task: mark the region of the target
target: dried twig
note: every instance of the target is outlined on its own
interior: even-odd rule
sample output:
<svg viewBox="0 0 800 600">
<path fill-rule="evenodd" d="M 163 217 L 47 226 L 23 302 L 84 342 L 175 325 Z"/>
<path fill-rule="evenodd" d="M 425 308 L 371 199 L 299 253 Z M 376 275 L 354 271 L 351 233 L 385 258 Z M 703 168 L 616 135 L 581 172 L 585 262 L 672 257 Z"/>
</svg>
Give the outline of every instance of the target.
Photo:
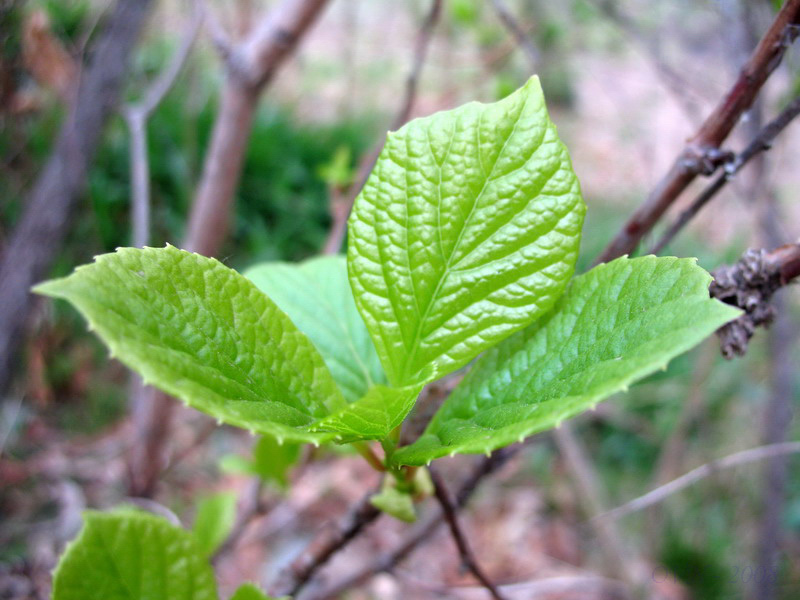
<svg viewBox="0 0 800 600">
<path fill-rule="evenodd" d="M 215 121 L 200 180 L 190 215 L 184 248 L 208 256 L 217 255 L 228 233 L 230 214 L 255 113 L 258 99 L 266 86 L 293 52 L 304 35 L 321 14 L 329 0 L 283 0 L 280 4 L 274 6 L 243 40 L 232 46 L 224 40 L 221 28 L 215 28 L 213 19 L 209 18 L 217 47 L 223 51 L 223 58 L 226 69 L 219 110 Z"/>
<path fill-rule="evenodd" d="M 405 541 L 392 551 L 384 554 L 362 569 L 324 591 L 314 596 L 314 600 L 331 600 L 338 598 L 348 590 L 364 584 L 377 574 L 391 571 L 404 560 L 419 546 L 433 535 L 444 524 L 441 511 L 436 512 L 414 528 Z M 464 507 L 483 479 L 501 468 L 523 446 L 514 446 L 495 451 L 491 456 L 483 458 L 471 473 L 463 482 L 459 488 L 454 501 L 454 507 L 457 511 Z"/>
<path fill-rule="evenodd" d="M 570 422 L 564 422 L 552 432 L 558 448 L 565 460 L 565 464 L 577 488 L 579 501 L 585 514 L 596 515 L 604 512 L 606 504 L 597 476 L 584 447 L 575 436 Z M 612 522 L 591 520 L 595 534 L 600 541 L 606 566 L 614 575 L 634 588 L 638 588 L 642 582 L 630 567 L 631 563 L 623 545 L 621 534 Z"/>
<path fill-rule="evenodd" d="M 63 122 L 52 152 L 24 204 L 25 209 L 3 251 L 0 269 L 0 394 L 4 393 L 10 381 L 12 363 L 32 305 L 29 289 L 44 276 L 58 253 L 62 241 L 69 230 L 77 203 L 84 189 L 89 165 L 99 145 L 106 120 L 115 111 L 128 69 L 129 59 L 149 10 L 150 2 L 146 0 L 119 0 L 110 15 L 103 32 L 94 47 L 95 54 L 103 59 L 94 61 L 82 70 L 73 108 Z"/>
<path fill-rule="evenodd" d="M 800 0 L 788 0 L 784 5 L 744 66 L 736 82 L 675 160 L 669 171 L 656 186 L 645 201 L 634 213 L 599 257 L 597 262 L 607 262 L 617 257 L 635 250 L 643 236 L 648 233 L 664 213 L 699 174 L 711 174 L 724 160 L 724 153 L 719 153 L 719 148 L 745 111 L 751 106 L 764 83 L 779 64 L 787 48 L 800 31 Z"/>
<path fill-rule="evenodd" d="M 146 123 L 150 116 L 164 98 L 173 85 L 184 65 L 196 40 L 202 20 L 202 12 L 195 10 L 188 24 L 178 47 L 167 66 L 146 91 L 140 101 L 128 104 L 123 108 L 122 112 L 130 132 L 130 164 L 132 183 L 133 246 L 142 247 L 148 243 L 150 227 L 150 212 L 149 163 L 147 157 L 147 136 Z"/>
<path fill-rule="evenodd" d="M 495 12 L 501 22 L 513 37 L 519 47 L 523 50 L 531 64 L 532 70 L 536 69 L 539 63 L 539 52 L 531 40 L 528 34 L 520 24 L 502 0 L 492 0 L 492 5 Z"/>
<path fill-rule="evenodd" d="M 420 27 L 415 43 L 411 67 L 407 78 L 402 102 L 392 122 L 391 129 L 396 130 L 406 123 L 412 114 L 417 95 L 420 78 L 436 26 L 440 20 L 443 0 L 432 0 L 430 8 Z M 346 194 L 338 193 L 332 195 L 331 202 L 332 225 L 323 248 L 323 254 L 335 254 L 339 252 L 346 230 L 346 224 L 355 199 L 365 184 L 383 148 L 384 141 L 382 137 L 375 146 L 360 161 L 355 180 Z"/>
<path fill-rule="evenodd" d="M 371 497 L 376 491 L 371 489 L 359 502 L 347 516 L 337 530 L 319 537 L 293 562 L 289 570 L 282 574 L 283 581 L 279 581 L 277 585 L 279 589 L 274 595 L 281 596 L 285 595 L 296 596 L 319 569 L 327 563 L 333 555 L 342 549 L 354 539 L 370 524 L 382 514 L 370 501 Z"/>
<path fill-rule="evenodd" d="M 459 552 L 463 564 L 487 590 L 495 600 L 504 600 L 496 586 L 483 571 L 479 565 L 475 556 L 460 525 L 457 515 L 457 509 L 442 479 L 433 468 L 429 467 L 430 474 L 434 487 L 435 495 L 442 509 L 443 515 Z"/>
<path fill-rule="evenodd" d="M 684 76 L 669 65 L 665 60 L 660 50 L 657 38 L 642 32 L 631 17 L 621 11 L 618 3 L 608 0 L 595 0 L 594 4 L 603 15 L 644 50 L 654 70 L 665 88 L 674 98 L 692 125 L 696 126 L 700 124 L 698 114 L 700 108 L 696 100 L 689 95 L 691 87 Z"/>
<path fill-rule="evenodd" d="M 714 279 L 709 289 L 712 296 L 745 311 L 743 315 L 719 329 L 718 334 L 723 355 L 729 359 L 736 355 L 745 355 L 749 341 L 757 327 L 769 325 L 775 314 L 774 308 L 770 303 L 773 294 L 780 288 L 800 276 L 800 242 L 782 246 L 770 252 L 762 249 L 748 249 L 735 265 L 718 267 L 713 273 Z"/>
<path fill-rule="evenodd" d="M 775 138 L 800 114 L 800 96 L 798 96 L 773 120 L 763 127 L 743 151 L 725 163 L 722 171 L 711 184 L 706 187 L 687 209 L 685 209 L 651 249 L 649 253 L 658 254 L 677 234 L 727 183 L 733 179 L 750 160 L 771 148 Z"/>
<path fill-rule="evenodd" d="M 670 496 L 700 480 L 721 470 L 778 456 L 783 456 L 800 452 L 800 442 L 787 442 L 763 446 L 741 451 L 703 465 L 666 484 L 656 488 L 646 494 L 628 502 L 623 505 L 594 517 L 591 521 L 613 521 L 663 501 Z"/>
</svg>

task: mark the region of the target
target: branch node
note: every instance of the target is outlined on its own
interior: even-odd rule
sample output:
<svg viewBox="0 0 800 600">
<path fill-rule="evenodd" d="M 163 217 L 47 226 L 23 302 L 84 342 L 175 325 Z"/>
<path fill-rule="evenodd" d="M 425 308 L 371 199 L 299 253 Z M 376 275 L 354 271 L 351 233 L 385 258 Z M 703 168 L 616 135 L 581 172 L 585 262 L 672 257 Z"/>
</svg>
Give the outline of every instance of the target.
<svg viewBox="0 0 800 600">
<path fill-rule="evenodd" d="M 778 289 L 796 277 L 800 271 L 800 244 L 789 244 L 768 252 L 763 249 L 748 249 L 734 265 L 720 267 L 713 272 L 714 280 L 709 287 L 711 296 L 745 311 L 739 318 L 725 325 L 717 331 L 723 356 L 728 359 L 745 354 L 750 340 L 759 326 L 769 326 L 776 314 L 770 302 L 773 295 Z"/>
</svg>

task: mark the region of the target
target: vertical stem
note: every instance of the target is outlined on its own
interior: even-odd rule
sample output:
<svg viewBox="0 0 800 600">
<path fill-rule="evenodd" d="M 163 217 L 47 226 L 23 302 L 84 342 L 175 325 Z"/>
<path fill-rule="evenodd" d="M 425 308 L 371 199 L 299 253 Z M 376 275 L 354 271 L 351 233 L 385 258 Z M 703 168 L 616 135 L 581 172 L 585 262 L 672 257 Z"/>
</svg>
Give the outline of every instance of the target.
<svg viewBox="0 0 800 600">
<path fill-rule="evenodd" d="M 228 233 L 231 211 L 253 121 L 259 93 L 234 75 L 230 74 L 225 79 L 218 116 L 215 123 L 204 165 L 202 177 L 194 200 L 184 244 L 185 249 L 212 257 L 218 253 Z"/>
<path fill-rule="evenodd" d="M 475 556 L 460 525 L 456 512 L 456 505 L 440 476 L 434 469 L 430 468 L 429 470 L 436 497 L 442 509 L 445 518 L 464 565 L 488 591 L 494 600 L 505 600 L 495 585 L 483 571 L 479 565 Z"/>
<path fill-rule="evenodd" d="M 147 115 L 141 110 L 134 108 L 125 112 L 125 118 L 127 122 L 131 138 L 130 149 L 130 161 L 132 193 L 132 245 L 140 248 L 146 246 L 149 242 L 150 223 L 149 162 L 147 158 L 147 138 L 146 123 Z"/>
</svg>

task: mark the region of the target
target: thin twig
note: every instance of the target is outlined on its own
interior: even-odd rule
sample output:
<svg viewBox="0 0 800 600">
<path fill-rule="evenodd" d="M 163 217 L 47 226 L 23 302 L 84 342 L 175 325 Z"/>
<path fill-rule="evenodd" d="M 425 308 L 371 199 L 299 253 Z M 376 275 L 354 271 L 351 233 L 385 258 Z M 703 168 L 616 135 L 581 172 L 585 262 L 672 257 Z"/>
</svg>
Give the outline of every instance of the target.
<svg viewBox="0 0 800 600">
<path fill-rule="evenodd" d="M 291 56 L 306 33 L 321 15 L 330 0 L 283 0 L 272 5 L 269 10 L 253 27 L 246 37 L 227 50 L 221 48 L 225 68 L 225 76 L 218 110 L 188 221 L 183 248 L 208 256 L 214 256 L 218 254 L 227 236 L 231 217 L 231 211 L 259 98 L 266 86 Z M 211 18 L 212 28 L 216 22 Z"/>
<path fill-rule="evenodd" d="M 460 525 L 457 515 L 457 508 L 439 473 L 429 466 L 430 475 L 434 486 L 434 493 L 441 507 L 442 511 L 460 555 L 463 564 L 487 590 L 495 600 L 504 600 L 496 586 L 483 571 L 479 565 L 475 556 Z"/>
<path fill-rule="evenodd" d="M 507 29 L 514 39 L 519 47 L 524 51 L 531 64 L 531 68 L 535 71 L 539 63 L 539 52 L 531 40 L 528 34 L 510 11 L 503 0 L 492 0 L 492 5 L 495 12 L 502 24 Z"/>
<path fill-rule="evenodd" d="M 396 130 L 406 123 L 412 114 L 418 91 L 419 81 L 428 53 L 435 29 L 441 17 L 443 0 L 432 0 L 430 8 L 420 27 L 414 47 L 411 67 L 406 80 L 403 98 L 397 113 L 392 121 L 391 129 Z M 384 140 L 382 137 L 378 142 L 360 161 L 355 179 L 347 194 L 337 193 L 331 197 L 331 209 L 332 225 L 323 248 L 323 254 L 335 254 L 339 252 L 346 230 L 346 224 L 356 197 L 362 190 L 384 146 Z"/>
<path fill-rule="evenodd" d="M 371 490 L 365 495 L 348 515 L 336 531 L 323 536 L 317 539 L 294 561 L 289 569 L 283 573 L 277 585 L 279 591 L 273 595 L 280 596 L 296 596 L 319 569 L 325 565 L 334 555 L 352 541 L 370 524 L 382 514 L 370 501 L 376 490 Z"/>
<path fill-rule="evenodd" d="M 604 513 L 606 505 L 597 474 L 593 467 L 584 447 L 574 434 L 570 422 L 564 422 L 552 432 L 558 448 L 565 460 L 565 464 L 577 488 L 579 501 L 585 514 L 594 515 Z M 617 577 L 636 589 L 643 583 L 630 567 L 631 563 L 622 542 L 622 535 L 612 521 L 592 522 L 595 534 L 600 541 L 607 568 Z"/>
<path fill-rule="evenodd" d="M 798 96 L 773 120 L 763 127 L 739 155 L 725 165 L 714 181 L 703 190 L 687 209 L 685 209 L 650 250 L 650 254 L 657 254 L 672 241 L 677 234 L 727 183 L 731 181 L 750 160 L 771 148 L 775 139 L 800 113 L 800 96 Z"/>
<path fill-rule="evenodd" d="M 132 187 L 133 246 L 144 247 L 149 242 L 150 220 L 150 211 L 149 164 L 147 156 L 147 133 L 146 126 L 148 119 L 170 90 L 182 69 L 197 38 L 202 20 L 202 12 L 195 10 L 187 27 L 178 48 L 172 57 L 168 65 L 148 88 L 140 101 L 126 105 L 122 112 L 130 133 L 130 163 Z"/>
<path fill-rule="evenodd" d="M 434 31 L 440 19 L 442 8 L 443 0 L 432 0 L 430 9 L 420 28 L 415 44 L 411 69 L 406 79 L 405 91 L 401 107 L 392 124 L 392 129 L 396 130 L 408 120 L 412 112 L 416 98 L 419 79 L 427 56 Z"/>
<path fill-rule="evenodd" d="M 384 572 L 389 572 L 404 560 L 419 546 L 428 539 L 444 524 L 441 511 L 437 509 L 435 513 L 414 528 L 405 541 L 392 551 L 381 555 L 367 566 L 319 594 L 314 596 L 314 600 L 331 600 L 338 598 L 348 590 L 364 584 L 377 574 Z M 498 470 L 513 456 L 517 453 L 522 446 L 514 446 L 495 451 L 490 457 L 483 458 L 476 467 L 460 486 L 455 499 L 455 508 L 459 510 L 464 507 L 483 479 Z"/>
<path fill-rule="evenodd" d="M 183 527 L 183 526 L 179 518 L 172 510 L 160 503 L 150 498 L 142 497 L 126 497 L 123 503 L 132 505 L 146 511 L 160 516 L 164 518 L 172 524 L 178 527 Z"/>
<path fill-rule="evenodd" d="M 696 100 L 689 97 L 690 86 L 686 79 L 666 62 L 660 51 L 657 38 L 642 32 L 631 17 L 621 11 L 617 3 L 607 0 L 595 0 L 593 3 L 603 15 L 607 18 L 620 30 L 642 48 L 664 87 L 674 98 L 692 125 L 698 127 L 700 123 L 698 114 L 700 109 Z"/>
<path fill-rule="evenodd" d="M 664 213 L 699 174 L 711 174 L 721 162 L 717 156 L 719 148 L 746 110 L 750 108 L 763 85 L 781 61 L 786 50 L 800 30 L 800 0 L 788 0 L 784 5 L 744 66 L 737 80 L 676 159 L 668 172 L 655 187 L 646 200 L 634 213 L 605 249 L 596 262 L 606 262 L 636 249 L 642 237 L 648 233 Z"/>
<path fill-rule="evenodd" d="M 672 495 L 682 490 L 700 480 L 721 470 L 765 459 L 792 454 L 800 452 L 800 442 L 787 442 L 762 446 L 741 451 L 705 464 L 657 488 L 614 509 L 594 517 L 591 521 L 613 521 L 663 501 Z"/>
</svg>

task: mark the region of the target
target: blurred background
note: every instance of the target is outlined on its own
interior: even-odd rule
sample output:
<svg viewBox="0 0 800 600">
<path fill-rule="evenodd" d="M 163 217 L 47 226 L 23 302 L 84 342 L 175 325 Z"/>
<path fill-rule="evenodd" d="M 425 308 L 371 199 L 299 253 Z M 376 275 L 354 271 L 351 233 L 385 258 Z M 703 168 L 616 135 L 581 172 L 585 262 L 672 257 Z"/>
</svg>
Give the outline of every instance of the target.
<svg viewBox="0 0 800 600">
<path fill-rule="evenodd" d="M 540 76 L 552 118 L 570 151 L 588 207 L 579 269 L 586 269 L 663 175 L 691 135 L 730 87 L 782 2 L 746 0 L 568 0 L 446 1 L 433 5 L 429 0 L 331 0 L 321 9 L 274 71 L 255 86 L 252 120 L 228 218 L 215 213 L 223 237 L 210 253 L 237 270 L 263 260 L 298 261 L 343 244 L 337 228 L 386 131 L 407 120 L 474 100 L 490 102 L 506 96 L 535 73 Z M 130 472 L 138 437 L 129 376 L 67 304 L 29 296 L 0 411 L 0 598 L 46 598 L 56 558 L 79 528 L 83 508 L 109 508 L 140 495 L 191 524 L 199 499 L 220 493 L 244 497 L 253 489 L 242 463 L 251 454 L 252 437 L 175 404 L 155 481 L 137 490 Z M 186 46 L 186 59 L 144 124 L 151 213 L 146 244 L 206 247 L 188 229 L 215 127 L 233 80 L 226 45 L 245 45 L 280 3 L 255 0 L 199 3 L 154 0 L 150 4 L 115 101 L 58 238 L 40 279 L 65 274 L 98 254 L 134 244 L 132 128 L 128 110 L 141 102 Z M 781 291 L 781 343 L 759 330 L 745 357 L 725 362 L 712 338 L 657 375 L 574 421 L 574 430 L 589 453 L 605 509 L 612 508 L 711 460 L 770 441 L 768 423 L 779 413 L 783 439 L 800 439 L 792 413 L 800 398 L 797 289 Z M 651 598 L 798 598 L 800 589 L 800 461 L 785 462 L 777 495 L 768 493 L 766 463 L 753 463 L 711 475 L 647 510 L 614 520 L 626 554 L 623 570 L 652 579 Z M 536 436 L 475 493 L 462 518 L 485 569 L 521 598 L 626 598 L 613 584 L 622 577 L 595 534 L 569 468 L 548 435 Z M 2 0 L 0 9 L 0 258 L 13 237 L 75 101 L 75 82 L 105 57 L 92 52 L 106 32 L 116 5 L 106 0 Z M 337 520 L 378 478 L 357 456 L 322 448 L 300 458 L 283 483 L 275 479 L 260 488 L 260 511 L 216 564 L 223 598 L 243 579 L 270 582 L 328 522 Z M 790 125 L 763 159 L 749 165 L 661 254 L 696 257 L 706 270 L 733 263 L 747 247 L 773 247 L 800 237 L 800 205 L 798 201 L 800 128 Z M 462 572 L 448 536 L 441 530 L 389 574 L 379 574 L 341 598 L 482 598 L 484 593 Z M 724 147 L 738 151 L 800 91 L 800 60 L 791 48 Z M 408 526 L 384 518 L 325 570 L 324 581 L 357 568 L 400 542 Z M 773 557 L 775 585 L 759 593 L 756 581 L 765 551 Z M 443 460 L 444 473 L 456 478 L 475 461 L 462 457 Z M 699 178 L 676 205 L 686 207 L 708 181 Z M 776 391 L 776 370 L 790 373 Z"/>
</svg>

